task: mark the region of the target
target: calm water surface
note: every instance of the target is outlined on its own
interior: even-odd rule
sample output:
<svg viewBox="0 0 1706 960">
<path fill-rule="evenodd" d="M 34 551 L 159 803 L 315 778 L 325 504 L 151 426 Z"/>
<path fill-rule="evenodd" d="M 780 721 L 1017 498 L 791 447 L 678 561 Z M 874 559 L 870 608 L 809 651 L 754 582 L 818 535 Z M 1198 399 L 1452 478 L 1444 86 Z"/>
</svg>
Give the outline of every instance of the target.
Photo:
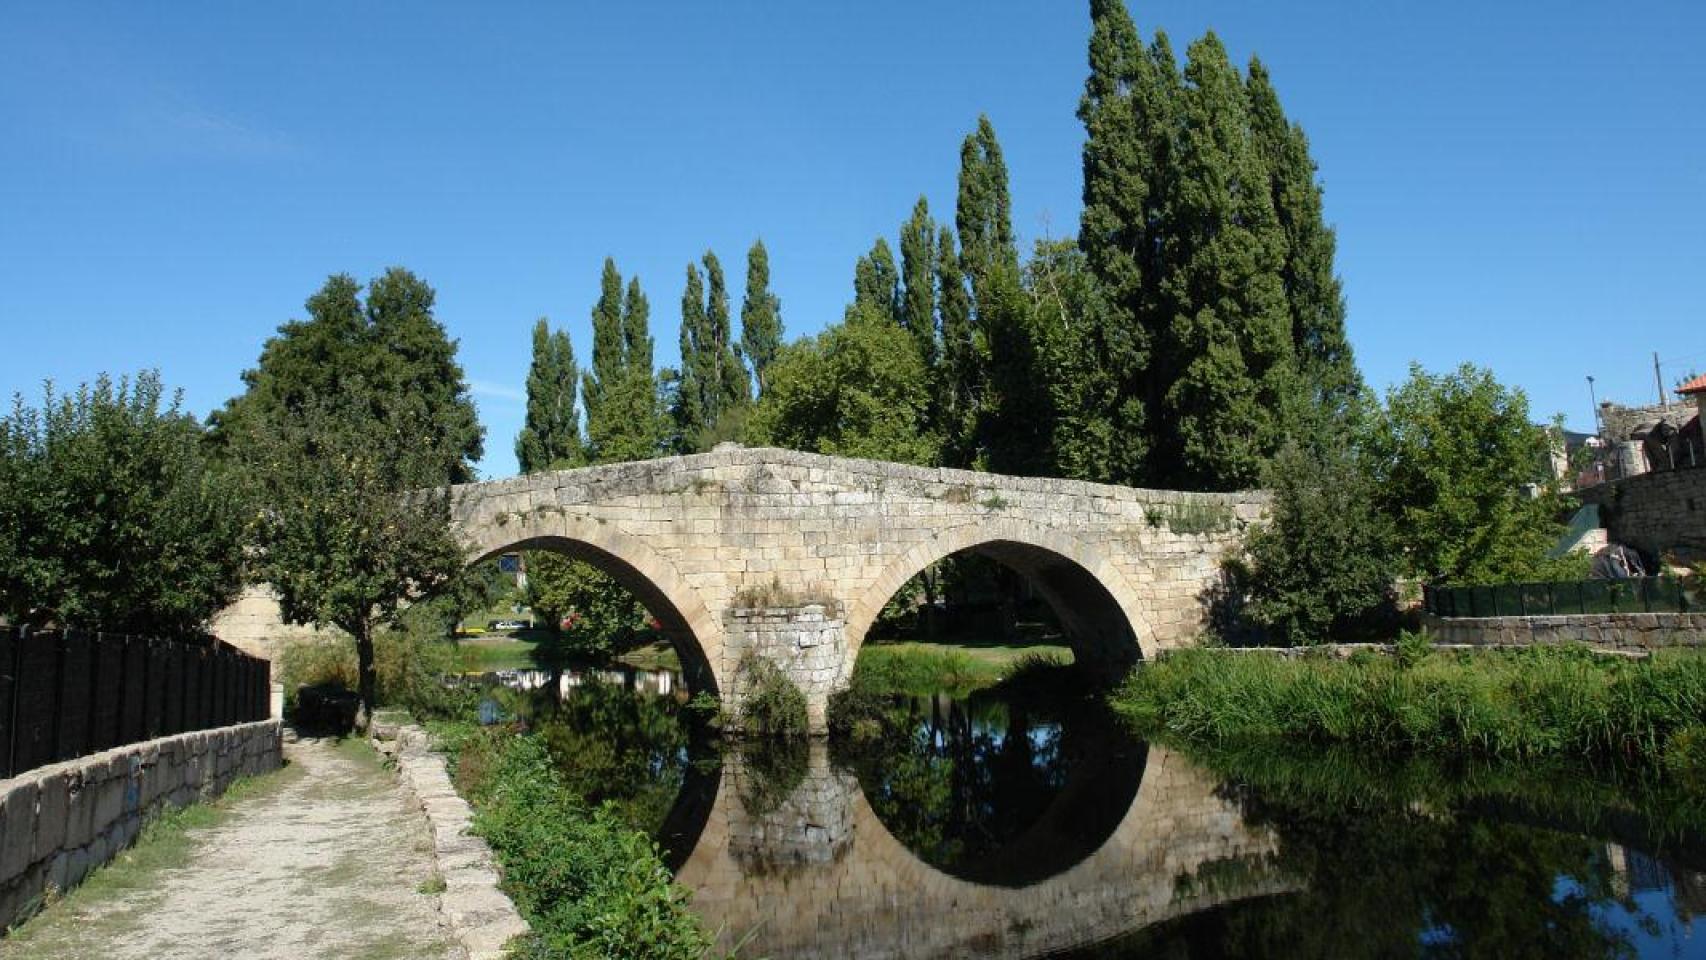
<svg viewBox="0 0 1706 960">
<path fill-rule="evenodd" d="M 1705 799 L 1570 775 L 1373 767 L 1346 755 L 1187 757 L 1163 746 L 1135 741 L 1094 702 L 1037 706 L 995 696 L 898 698 L 885 711 L 887 734 L 869 742 L 733 748 L 693 740 L 679 721 L 679 697 L 635 695 L 660 684 L 583 685 L 570 693 L 566 722 L 546 726 L 554 753 L 576 787 L 654 834 L 699 914 L 746 958 L 1031 957 L 1706 957 Z"/>
</svg>

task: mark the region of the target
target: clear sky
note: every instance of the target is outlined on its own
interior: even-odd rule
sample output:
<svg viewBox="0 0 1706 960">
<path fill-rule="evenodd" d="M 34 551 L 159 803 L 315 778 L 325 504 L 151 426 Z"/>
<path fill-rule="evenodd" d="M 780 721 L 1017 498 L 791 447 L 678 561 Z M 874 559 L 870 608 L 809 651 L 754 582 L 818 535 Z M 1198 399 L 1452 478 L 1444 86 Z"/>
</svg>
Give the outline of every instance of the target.
<svg viewBox="0 0 1706 960">
<path fill-rule="evenodd" d="M 433 283 L 487 428 L 487 475 L 512 474 L 532 322 L 541 315 L 570 330 L 583 365 L 590 355 L 589 314 L 606 254 L 648 290 L 660 365 L 673 363 L 685 264 L 712 247 L 726 263 L 737 310 L 746 247 L 764 238 L 790 339 L 840 318 L 856 259 L 880 233 L 892 237 L 920 193 L 950 220 L 959 142 L 985 111 L 1004 143 L 1021 241 L 1076 233 L 1082 130 L 1073 115 L 1086 70 L 1087 4 L 1073 1 L 572 4 L 324 3 L 31 4 L 0 0 L 0 393 L 39 399 L 39 384 L 154 367 L 202 414 L 234 394 L 265 339 L 334 271 L 366 278 L 399 263 Z M 1706 3 L 1242 2 L 1168 0 L 1133 8 L 1140 30 L 1166 29 L 1178 49 L 1212 26 L 1240 61 L 1255 51 L 1268 63 L 1288 111 L 1310 134 L 1338 240 L 1352 339 L 1367 378 L 1384 390 L 1415 360 L 1435 370 L 1474 360 L 1530 393 L 1537 417 L 1562 411 L 1574 429 L 1592 425 L 1585 376 L 1595 375 L 1601 399 L 1651 403 L 1655 349 L 1668 384 L 1706 365 L 1706 56 Z"/>
</svg>

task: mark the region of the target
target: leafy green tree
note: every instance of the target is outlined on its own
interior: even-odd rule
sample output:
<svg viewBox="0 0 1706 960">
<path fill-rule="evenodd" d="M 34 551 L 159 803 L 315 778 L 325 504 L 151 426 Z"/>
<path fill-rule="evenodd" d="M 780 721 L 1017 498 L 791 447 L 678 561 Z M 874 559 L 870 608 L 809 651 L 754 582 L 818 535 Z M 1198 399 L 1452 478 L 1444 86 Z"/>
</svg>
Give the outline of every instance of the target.
<svg viewBox="0 0 1706 960">
<path fill-rule="evenodd" d="M 568 331 L 550 331 L 547 321 L 541 317 L 534 326 L 532 359 L 527 381 L 527 409 L 525 425 L 516 441 L 517 460 L 523 473 L 577 466 L 583 461 L 585 452 L 581 439 L 576 397 L 578 369 Z"/>
<path fill-rule="evenodd" d="M 180 635 L 196 631 L 234 598 L 241 584 L 244 499 L 237 477 L 205 453 L 203 427 L 181 411 L 179 396 L 165 402 L 158 373 L 146 372 L 114 382 L 104 376 L 66 396 L 47 388 L 41 409 L 26 407 L 18 396 L 10 415 L 0 419 L 0 564 L 0 613 L 18 624 L 71 626 L 152 635 Z"/>
<path fill-rule="evenodd" d="M 1102 482 L 1117 478 L 1130 482 L 1142 476 L 1144 449 L 1120 430 L 1118 412 L 1125 373 L 1102 361 L 1109 353 L 1101 336 L 1109 329 L 1105 291 L 1078 245 L 1069 241 L 1039 242 L 1026 268 L 1026 286 L 1030 296 L 1039 366 L 1045 373 L 1038 380 L 1047 393 L 1049 461 L 1051 472 L 1064 477 Z"/>
<path fill-rule="evenodd" d="M 1274 493 L 1268 522 L 1254 530 L 1247 539 L 1249 611 L 1255 621 L 1268 627 L 1284 643 L 1299 644 L 1348 639 L 1357 628 L 1371 625 L 1371 616 L 1389 601 L 1399 571 L 1393 520 L 1378 508 L 1378 492 L 1356 449 L 1342 442 L 1309 444 L 1291 440 L 1268 465 L 1263 484 Z"/>
<path fill-rule="evenodd" d="M 1284 236 L 1274 212 L 1266 169 L 1250 137 L 1246 89 L 1212 31 L 1191 45 L 1181 112 L 1183 124 L 1167 195 L 1169 222 L 1165 242 L 1175 258 L 1160 288 L 1169 322 L 1161 345 L 1162 363 L 1149 374 L 1165 378 L 1162 425 L 1167 480 L 1198 489 L 1231 489 L 1255 485 L 1263 465 L 1289 434 L 1288 412 L 1295 410 L 1294 392 L 1300 389 L 1292 347 L 1290 315 L 1280 274 L 1284 256 Z"/>
<path fill-rule="evenodd" d="M 1370 437 L 1370 469 L 1379 508 L 1395 523 L 1400 557 L 1407 574 L 1437 583 L 1484 584 L 1541 579 L 1549 572 L 1545 555 L 1562 534 L 1556 485 L 1546 467 L 1552 444 L 1545 428 L 1531 423 L 1527 398 L 1521 390 L 1502 386 L 1487 369 L 1464 363 L 1455 373 L 1435 375 L 1413 365 L 1408 380 L 1388 393 L 1386 409 Z"/>
<path fill-rule="evenodd" d="M 922 427 L 931 397 L 922 362 L 909 333 L 885 317 L 855 310 L 848 319 L 811 338 L 784 347 L 774 364 L 771 386 L 756 408 L 749 426 L 755 441 L 810 452 L 928 465 L 936 461 L 937 451 L 933 437 Z"/>
<path fill-rule="evenodd" d="M 599 434 L 608 432 L 612 418 L 606 407 L 606 395 L 619 387 L 627 372 L 628 365 L 624 323 L 623 280 L 612 257 L 606 257 L 602 268 L 600 280 L 600 294 L 592 309 L 591 320 L 593 339 L 591 368 L 582 374 L 581 390 L 587 417 L 588 442 L 596 445 Z M 530 381 L 529 396 L 533 393 Z"/>
<path fill-rule="evenodd" d="M 769 287 L 770 279 L 768 252 L 760 239 L 749 250 L 745 293 L 741 314 L 741 341 L 760 395 L 766 387 L 768 370 L 782 344 L 782 323 L 779 300 Z"/>
<path fill-rule="evenodd" d="M 429 415 L 433 391 L 411 392 L 376 386 L 353 374 L 335 384 L 334 390 L 309 400 L 293 415 L 262 424 L 249 421 L 237 447 L 261 505 L 253 529 L 254 571 L 277 592 L 286 621 L 338 627 L 353 637 L 357 649 L 360 698 L 369 716 L 376 703 L 374 636 L 381 624 L 397 623 L 403 610 L 437 593 L 461 571 L 464 557 L 449 528 L 449 490 L 443 485 L 464 456 L 455 438 L 437 431 Z"/>
<path fill-rule="evenodd" d="M 547 551 L 534 551 L 526 554 L 527 584 L 524 598 L 548 636 L 540 652 L 543 665 L 558 679 L 564 666 L 573 662 L 601 662 L 610 658 L 637 632 L 643 622 L 644 610 L 614 578 L 588 562 Z"/>
<path fill-rule="evenodd" d="M 1330 427 L 1341 420 L 1363 386 L 1345 330 L 1345 303 L 1335 268 L 1336 236 L 1323 217 L 1322 190 L 1316 179 L 1316 168 L 1303 130 L 1286 119 L 1267 69 L 1259 59 L 1251 58 L 1247 81 L 1252 135 L 1269 173 L 1274 208 L 1286 242 L 1282 278 L 1292 319 L 1292 336 L 1308 404 L 1301 415 Z"/>
<path fill-rule="evenodd" d="M 483 453 L 483 432 L 456 357 L 456 345 L 433 315 L 435 291 L 408 270 L 394 267 L 370 283 L 364 305 L 359 284 L 347 274 L 333 275 L 306 303 L 308 319 L 288 321 L 264 346 L 257 367 L 242 374 L 246 390 L 213 415 L 214 439 L 221 447 L 230 447 L 238 437 L 264 433 L 269 425 L 298 416 L 318 399 L 335 392 L 346 379 L 358 376 L 369 388 L 374 417 L 383 418 L 390 394 L 407 394 L 415 399 L 428 428 L 443 438 L 458 455 L 446 464 L 446 480 L 459 483 L 475 479 L 473 465 Z"/>
</svg>

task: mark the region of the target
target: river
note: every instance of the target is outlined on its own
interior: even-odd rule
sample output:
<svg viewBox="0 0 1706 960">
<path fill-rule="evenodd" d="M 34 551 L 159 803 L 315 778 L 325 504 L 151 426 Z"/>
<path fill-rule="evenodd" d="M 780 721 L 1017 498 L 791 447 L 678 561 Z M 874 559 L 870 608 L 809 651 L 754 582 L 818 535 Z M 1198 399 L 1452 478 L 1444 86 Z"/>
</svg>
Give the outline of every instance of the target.
<svg viewBox="0 0 1706 960">
<path fill-rule="evenodd" d="M 681 717 L 680 679 L 623 674 L 617 685 L 576 678 L 560 719 L 542 727 L 572 786 L 652 833 L 697 911 L 743 957 L 795 958 L 980 957 L 1706 957 L 1706 800 L 1602 771 L 1474 769 L 1382 765 L 1348 754 L 1313 752 L 1186 753 L 1135 739 L 1094 698 L 896 697 L 886 706 L 882 733 L 865 740 L 734 746 L 690 735 Z"/>
</svg>

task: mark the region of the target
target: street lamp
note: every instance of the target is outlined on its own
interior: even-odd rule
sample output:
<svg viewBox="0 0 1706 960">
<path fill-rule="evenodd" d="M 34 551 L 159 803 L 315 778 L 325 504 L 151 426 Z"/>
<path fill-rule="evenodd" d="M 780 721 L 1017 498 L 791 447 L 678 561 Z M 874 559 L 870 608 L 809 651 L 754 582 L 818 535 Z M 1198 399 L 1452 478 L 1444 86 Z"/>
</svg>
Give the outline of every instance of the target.
<svg viewBox="0 0 1706 960">
<path fill-rule="evenodd" d="M 1592 404 L 1593 416 L 1593 421 L 1595 428 L 1595 435 L 1599 436 L 1601 432 L 1601 428 L 1599 416 L 1599 410 L 1594 389 L 1595 378 L 1591 375 L 1587 375 L 1586 379 L 1590 389 L 1590 403 Z"/>
</svg>

